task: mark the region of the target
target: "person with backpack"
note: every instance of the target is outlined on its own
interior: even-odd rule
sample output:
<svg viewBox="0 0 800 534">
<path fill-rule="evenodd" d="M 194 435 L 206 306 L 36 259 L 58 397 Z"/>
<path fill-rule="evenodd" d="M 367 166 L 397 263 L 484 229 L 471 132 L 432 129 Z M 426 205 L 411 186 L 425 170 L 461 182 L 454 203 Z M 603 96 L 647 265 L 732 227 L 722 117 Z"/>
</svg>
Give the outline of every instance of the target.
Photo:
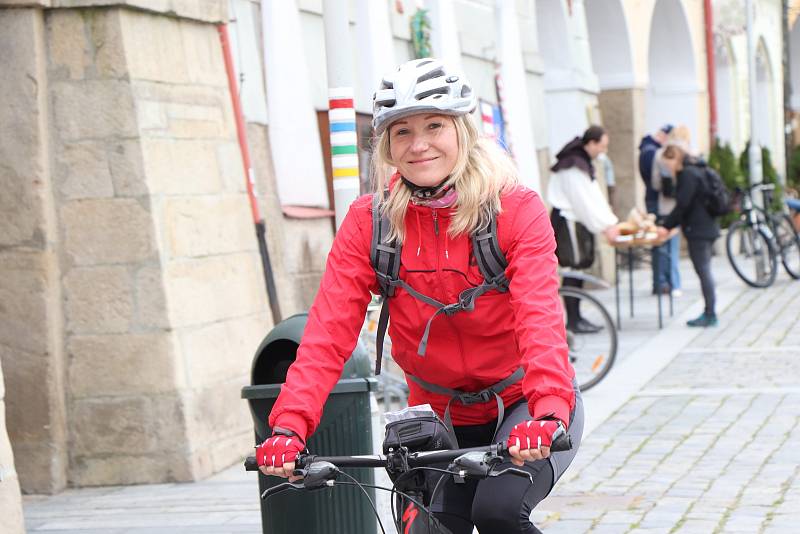
<svg viewBox="0 0 800 534">
<path fill-rule="evenodd" d="M 295 459 L 319 423 L 324 403 L 357 342 L 371 292 L 384 294 L 392 314 L 389 326 L 393 358 L 405 373 L 409 388 L 409 405 L 430 404 L 456 437 L 459 447 L 483 446 L 500 441 L 508 443 L 513 463 L 528 472 L 533 479 L 505 476 L 457 484 L 450 478 L 443 480 L 432 507 L 436 517 L 455 534 L 469 534 L 476 525 L 480 533 L 539 533 L 529 519 L 532 509 L 545 497 L 576 455 L 583 428 L 583 406 L 568 356 L 553 233 L 544 204 L 537 193 L 519 184 L 516 167 L 494 142 L 481 136 L 470 115 L 478 101 L 469 80 L 438 60 L 429 58 L 409 61 L 384 78 L 374 96 L 373 126 L 377 137 L 373 159 L 377 192 L 355 200 L 337 233 L 297 354 L 267 421 L 275 433 L 256 449 L 257 460 L 264 474 L 291 477 Z M 567 432 L 573 449 L 550 453 L 552 441 Z"/>
<path fill-rule="evenodd" d="M 712 248 L 714 241 L 720 236 L 720 228 L 717 219 L 725 210 L 725 192 L 718 175 L 701 160 L 690 155 L 682 148 L 676 145 L 668 145 L 661 156 L 661 163 L 667 171 L 676 181 L 676 201 L 675 206 L 665 219 L 658 231 L 662 238 L 666 238 L 670 230 L 680 225 L 683 234 L 687 241 L 689 255 L 695 271 L 699 278 L 705 303 L 704 310 L 700 316 L 686 323 L 691 327 L 711 327 L 719 325 L 715 309 L 715 287 L 711 268 Z"/>
</svg>

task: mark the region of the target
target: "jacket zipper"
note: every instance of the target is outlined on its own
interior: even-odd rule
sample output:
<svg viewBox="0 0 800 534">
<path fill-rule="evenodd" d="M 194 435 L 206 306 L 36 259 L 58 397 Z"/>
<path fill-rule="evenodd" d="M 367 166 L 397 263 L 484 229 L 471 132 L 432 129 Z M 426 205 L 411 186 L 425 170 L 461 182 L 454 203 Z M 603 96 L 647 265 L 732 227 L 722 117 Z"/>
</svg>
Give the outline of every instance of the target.
<svg viewBox="0 0 800 534">
<path fill-rule="evenodd" d="M 438 238 L 439 234 L 438 213 L 436 208 L 432 208 L 432 216 L 434 228 L 434 232 L 436 236 L 436 272 L 441 282 L 440 287 L 444 288 L 444 282 L 442 278 L 442 274 L 440 262 L 439 243 Z M 454 326 L 449 317 L 443 317 L 442 319 L 446 320 L 448 325 L 453 332 L 458 344 L 459 350 L 459 358 L 463 376 L 467 376 L 466 365 L 463 356 L 463 347 L 461 344 L 460 336 L 458 336 Z"/>
<path fill-rule="evenodd" d="M 440 281 L 440 288 L 444 287 L 443 282 L 441 275 L 440 255 L 439 246 L 439 242 L 438 238 L 439 234 L 438 213 L 436 208 L 431 208 L 435 237 L 436 269 L 437 276 Z"/>
</svg>

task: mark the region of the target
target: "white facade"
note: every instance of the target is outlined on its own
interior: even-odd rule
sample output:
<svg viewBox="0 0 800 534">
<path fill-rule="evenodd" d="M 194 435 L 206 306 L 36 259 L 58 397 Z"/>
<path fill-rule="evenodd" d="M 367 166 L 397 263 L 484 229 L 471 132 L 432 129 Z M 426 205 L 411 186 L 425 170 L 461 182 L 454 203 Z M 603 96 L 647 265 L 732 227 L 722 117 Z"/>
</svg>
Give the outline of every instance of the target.
<svg viewBox="0 0 800 534">
<path fill-rule="evenodd" d="M 355 105 L 357 112 L 369 115 L 373 89 L 387 69 L 412 58 L 410 20 L 418 6 L 430 10 L 432 53 L 460 66 L 473 83 L 480 98 L 497 103 L 495 76 L 500 73 L 511 144 L 525 181 L 537 190 L 556 151 L 593 122 L 616 124 L 613 138 L 634 152 L 639 138 L 665 124 L 685 124 L 691 130 L 693 148 L 703 154 L 710 147 L 707 72 L 703 0 L 516 0 L 438 0 L 412 1 L 342 0 L 349 8 L 355 70 Z M 323 160 L 315 113 L 327 109 L 322 0 L 294 0 L 279 2 L 263 0 L 264 24 L 276 10 L 292 16 L 272 31 L 254 27 L 240 37 L 243 49 L 234 51 L 246 74 L 242 90 L 246 115 L 251 122 L 269 122 L 276 179 L 282 204 L 326 206 L 322 165 L 311 160 Z M 749 114 L 743 4 L 737 0 L 714 0 L 717 112 L 719 137 L 740 152 L 749 136 Z M 771 149 L 776 167 L 783 167 L 780 0 L 760 0 L 755 24 L 759 35 L 756 138 Z M 603 111 L 598 98 L 621 91 L 632 93 L 624 135 L 620 135 L 619 117 L 602 116 L 615 110 Z M 233 12 L 243 25 L 258 0 L 232 0 Z M 252 48 L 247 46 L 263 34 L 265 71 L 261 73 Z M 266 80 L 266 92 L 251 81 L 261 76 Z M 794 32 L 793 42 L 800 46 L 799 30 Z M 302 196 L 292 191 L 302 187 Z"/>
<path fill-rule="evenodd" d="M 715 83 L 717 98 L 718 136 L 722 142 L 728 142 L 738 156 L 750 138 L 750 97 L 748 93 L 748 54 L 744 2 L 732 0 L 714 0 L 715 51 Z M 782 29 L 781 0 L 762 0 L 755 2 L 754 24 L 757 47 L 756 52 L 755 139 L 771 151 L 774 166 L 782 176 L 785 165 L 783 135 L 784 129 L 783 118 Z"/>
</svg>

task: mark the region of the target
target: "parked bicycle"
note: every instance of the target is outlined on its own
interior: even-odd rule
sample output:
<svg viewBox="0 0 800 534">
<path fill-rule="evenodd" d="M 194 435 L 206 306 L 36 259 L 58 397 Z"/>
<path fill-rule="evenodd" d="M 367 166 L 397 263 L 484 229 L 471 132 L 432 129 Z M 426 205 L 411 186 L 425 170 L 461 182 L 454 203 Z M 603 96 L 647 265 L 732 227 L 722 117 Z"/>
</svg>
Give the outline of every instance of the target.
<svg viewBox="0 0 800 534">
<path fill-rule="evenodd" d="M 581 316 L 592 324 L 598 327 L 597 332 L 581 333 L 567 329 L 567 342 L 569 350 L 569 358 L 575 371 L 580 390 L 585 391 L 597 385 L 610 371 L 615 361 L 618 341 L 616 327 L 608 311 L 602 302 L 585 289 L 563 285 L 559 289 L 559 293 L 562 297 L 577 299 Z M 581 280 L 602 288 L 609 288 L 608 284 L 600 279 L 575 270 L 560 273 L 562 278 Z"/>
<path fill-rule="evenodd" d="M 384 446 L 385 453 L 381 455 L 340 456 L 328 457 L 305 454 L 298 455 L 294 474 L 304 477 L 298 481 L 281 483 L 263 492 L 262 499 L 267 499 L 286 490 L 309 491 L 340 486 L 358 486 L 369 501 L 376 516 L 381 532 L 386 532 L 376 507 L 365 488 L 372 488 L 392 493 L 392 518 L 398 534 L 451 534 L 450 530 L 440 523 L 429 508 L 446 477 L 453 477 L 457 482 L 467 479 L 481 479 L 506 475 L 532 478 L 527 471 L 508 466 L 509 455 L 505 443 L 499 443 L 482 447 L 430 451 L 418 450 L 402 445 L 386 449 L 386 442 Z M 384 468 L 393 482 L 390 488 L 362 483 L 341 469 L 344 468 Z M 552 442 L 551 452 L 569 450 L 572 446 L 569 435 L 563 433 Z M 413 441 L 414 434 L 419 432 L 420 423 L 411 418 L 406 420 L 407 428 L 398 432 Z M 248 457 L 245 462 L 245 470 L 258 471 L 256 457 Z M 425 473 L 439 474 L 438 481 L 432 484 Z"/>
<path fill-rule="evenodd" d="M 734 271 L 744 282 L 753 287 L 764 288 L 774 283 L 777 275 L 777 262 L 779 256 L 787 273 L 794 279 L 800 279 L 800 239 L 789 216 L 783 212 L 770 212 L 771 194 L 774 189 L 774 184 L 756 184 L 745 190 L 737 190 L 742 196 L 741 218 L 730 225 L 726 241 L 726 252 Z M 753 203 L 753 195 L 760 192 L 763 196 L 763 208 Z"/>
<path fill-rule="evenodd" d="M 618 343 L 617 330 L 610 314 L 601 301 L 585 289 L 571 286 L 561 286 L 559 290 L 560 297 L 578 299 L 582 317 L 597 327 L 597 331 L 591 333 L 577 332 L 567 329 L 567 342 L 569 350 L 569 358 L 575 370 L 577 382 L 581 391 L 585 391 L 597 385 L 610 371 L 615 361 Z M 368 309 L 368 316 L 361 334 L 361 340 L 371 354 L 375 354 L 377 315 L 381 305 L 380 297 L 375 297 Z M 401 389 L 408 393 L 401 376 L 397 376 L 391 371 L 395 368 L 389 355 L 385 370 L 379 377 L 382 392 L 386 390 L 383 396 L 393 397 L 387 393 L 395 392 L 394 397 L 399 399 L 402 395 Z M 600 279 L 578 271 L 565 271 L 560 273 L 561 278 L 581 280 L 599 288 L 609 288 L 608 284 Z M 387 337 L 385 341 L 384 354 L 391 354 L 391 340 Z"/>
</svg>

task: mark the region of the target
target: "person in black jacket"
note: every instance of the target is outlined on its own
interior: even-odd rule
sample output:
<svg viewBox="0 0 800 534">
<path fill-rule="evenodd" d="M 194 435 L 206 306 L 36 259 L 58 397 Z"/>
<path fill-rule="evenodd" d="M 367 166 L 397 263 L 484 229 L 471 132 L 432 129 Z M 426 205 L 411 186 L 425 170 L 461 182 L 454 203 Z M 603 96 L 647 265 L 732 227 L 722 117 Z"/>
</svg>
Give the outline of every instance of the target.
<svg viewBox="0 0 800 534">
<path fill-rule="evenodd" d="M 667 145 L 661 157 L 661 161 L 666 169 L 676 178 L 676 206 L 667 216 L 659 232 L 662 238 L 666 236 L 670 230 L 680 225 L 688 244 L 688 249 L 691 261 L 700 281 L 705 303 L 704 313 L 697 318 L 687 322 L 688 326 L 697 327 L 717 326 L 718 321 L 715 311 L 715 291 L 711 268 L 712 244 L 720 235 L 719 223 L 707 210 L 703 201 L 706 164 L 701 160 L 687 155 L 683 149 L 674 145 Z"/>
</svg>

